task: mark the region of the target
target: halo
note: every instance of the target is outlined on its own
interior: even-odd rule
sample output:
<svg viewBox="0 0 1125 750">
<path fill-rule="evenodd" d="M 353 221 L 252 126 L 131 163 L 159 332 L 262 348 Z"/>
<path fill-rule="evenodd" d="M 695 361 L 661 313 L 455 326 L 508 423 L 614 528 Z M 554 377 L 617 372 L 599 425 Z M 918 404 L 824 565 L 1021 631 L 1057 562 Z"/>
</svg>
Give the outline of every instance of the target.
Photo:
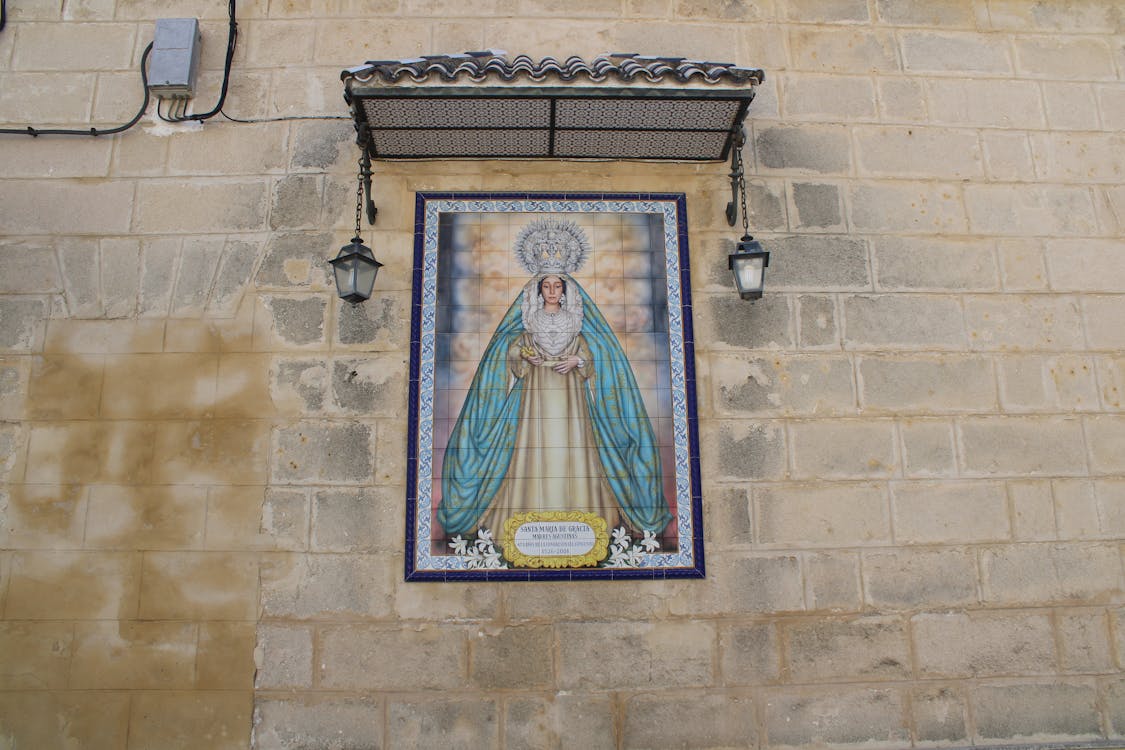
<svg viewBox="0 0 1125 750">
<path fill-rule="evenodd" d="M 513 250 L 520 263 L 530 274 L 537 275 L 543 273 L 574 273 L 583 266 L 592 248 L 583 229 L 573 221 L 544 218 L 533 221 L 520 230 L 515 241 Z"/>
</svg>

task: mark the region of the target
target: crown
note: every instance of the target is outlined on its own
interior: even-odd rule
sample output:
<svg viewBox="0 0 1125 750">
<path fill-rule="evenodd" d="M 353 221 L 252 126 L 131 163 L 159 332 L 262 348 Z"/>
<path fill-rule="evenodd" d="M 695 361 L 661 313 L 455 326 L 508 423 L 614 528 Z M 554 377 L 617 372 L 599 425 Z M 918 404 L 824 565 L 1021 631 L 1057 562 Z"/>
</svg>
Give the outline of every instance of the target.
<svg viewBox="0 0 1125 750">
<path fill-rule="evenodd" d="M 577 224 L 571 221 L 548 219 L 540 219 L 530 223 L 519 232 L 515 241 L 514 252 L 525 269 L 533 275 L 548 274 L 574 273 L 583 265 L 591 248 L 584 232 Z"/>
</svg>

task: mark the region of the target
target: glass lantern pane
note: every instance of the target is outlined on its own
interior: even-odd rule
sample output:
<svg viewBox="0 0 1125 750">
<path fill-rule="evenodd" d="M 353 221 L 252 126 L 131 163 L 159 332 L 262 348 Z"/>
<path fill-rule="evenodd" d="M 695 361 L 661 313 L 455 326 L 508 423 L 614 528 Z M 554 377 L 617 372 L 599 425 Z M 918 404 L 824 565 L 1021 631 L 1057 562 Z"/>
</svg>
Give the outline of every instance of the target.
<svg viewBox="0 0 1125 750">
<path fill-rule="evenodd" d="M 370 297 L 375 281 L 378 270 L 378 266 L 367 263 L 363 263 L 358 266 L 355 278 L 355 291 L 362 295 L 366 298 Z"/>
<path fill-rule="evenodd" d="M 758 290 L 762 288 L 763 266 L 763 257 L 751 257 L 734 260 L 734 269 L 740 291 Z"/>
<path fill-rule="evenodd" d="M 354 268 L 356 264 L 354 259 L 348 262 L 335 264 L 333 266 L 337 289 L 339 296 L 344 297 L 353 293 L 355 286 L 355 279 Z"/>
</svg>

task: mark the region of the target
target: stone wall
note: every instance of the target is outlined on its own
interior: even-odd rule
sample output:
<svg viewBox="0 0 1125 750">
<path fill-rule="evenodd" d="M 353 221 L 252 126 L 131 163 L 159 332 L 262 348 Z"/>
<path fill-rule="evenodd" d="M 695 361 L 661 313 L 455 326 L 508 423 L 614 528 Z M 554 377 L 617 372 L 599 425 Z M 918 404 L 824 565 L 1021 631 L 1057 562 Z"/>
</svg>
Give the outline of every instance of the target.
<svg viewBox="0 0 1125 750">
<path fill-rule="evenodd" d="M 338 70 L 365 60 L 494 47 L 538 57 L 625 50 L 733 61 L 768 71 L 751 111 L 748 178 L 753 232 L 773 251 L 764 300 L 745 304 L 729 288 L 726 166 L 496 162 L 377 165 L 378 228 L 365 231 L 384 267 L 374 298 L 355 308 L 336 299 L 322 262 L 351 236 L 356 151 L 348 121 L 319 120 L 167 126 L 151 115 L 123 136 L 73 139 L 0 135 L 0 748 L 46 748 L 703 747 L 898 746 L 1101 741 L 1125 736 L 1125 547 L 1125 187 L 1125 15 L 1116 0 L 568 0 L 330 0 L 259 0 L 239 4 L 240 36 L 226 111 L 238 118 L 344 114 Z M 689 198 L 708 579 L 641 583 L 407 585 L 402 580 L 408 321 L 415 190 L 557 190 L 684 191 Z M 104 125 L 128 120 L 141 100 L 138 64 L 157 17 L 200 17 L 205 38 L 198 111 L 212 107 L 220 82 L 228 4 L 219 0 L 11 0 L 0 42 L 0 117 L 6 125 Z"/>
</svg>

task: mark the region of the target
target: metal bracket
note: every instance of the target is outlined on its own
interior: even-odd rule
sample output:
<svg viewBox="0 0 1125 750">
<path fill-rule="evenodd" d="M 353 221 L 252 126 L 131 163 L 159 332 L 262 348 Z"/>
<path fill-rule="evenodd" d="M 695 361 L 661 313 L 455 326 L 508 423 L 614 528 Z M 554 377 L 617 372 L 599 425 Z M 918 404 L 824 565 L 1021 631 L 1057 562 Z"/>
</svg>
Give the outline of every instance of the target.
<svg viewBox="0 0 1125 750">
<path fill-rule="evenodd" d="M 372 174 L 369 150 L 370 141 L 368 127 L 365 123 L 358 126 L 357 141 L 361 148 L 360 169 L 366 200 L 365 204 L 367 221 L 369 225 L 374 225 L 376 221 L 377 209 L 372 198 Z"/>
<path fill-rule="evenodd" d="M 738 215 L 739 186 L 744 179 L 744 171 L 741 151 L 746 141 L 746 133 L 745 128 L 740 126 L 739 131 L 734 137 L 731 149 L 731 170 L 729 175 L 731 183 L 731 199 L 726 208 L 726 216 L 729 226 L 735 226 Z"/>
</svg>

